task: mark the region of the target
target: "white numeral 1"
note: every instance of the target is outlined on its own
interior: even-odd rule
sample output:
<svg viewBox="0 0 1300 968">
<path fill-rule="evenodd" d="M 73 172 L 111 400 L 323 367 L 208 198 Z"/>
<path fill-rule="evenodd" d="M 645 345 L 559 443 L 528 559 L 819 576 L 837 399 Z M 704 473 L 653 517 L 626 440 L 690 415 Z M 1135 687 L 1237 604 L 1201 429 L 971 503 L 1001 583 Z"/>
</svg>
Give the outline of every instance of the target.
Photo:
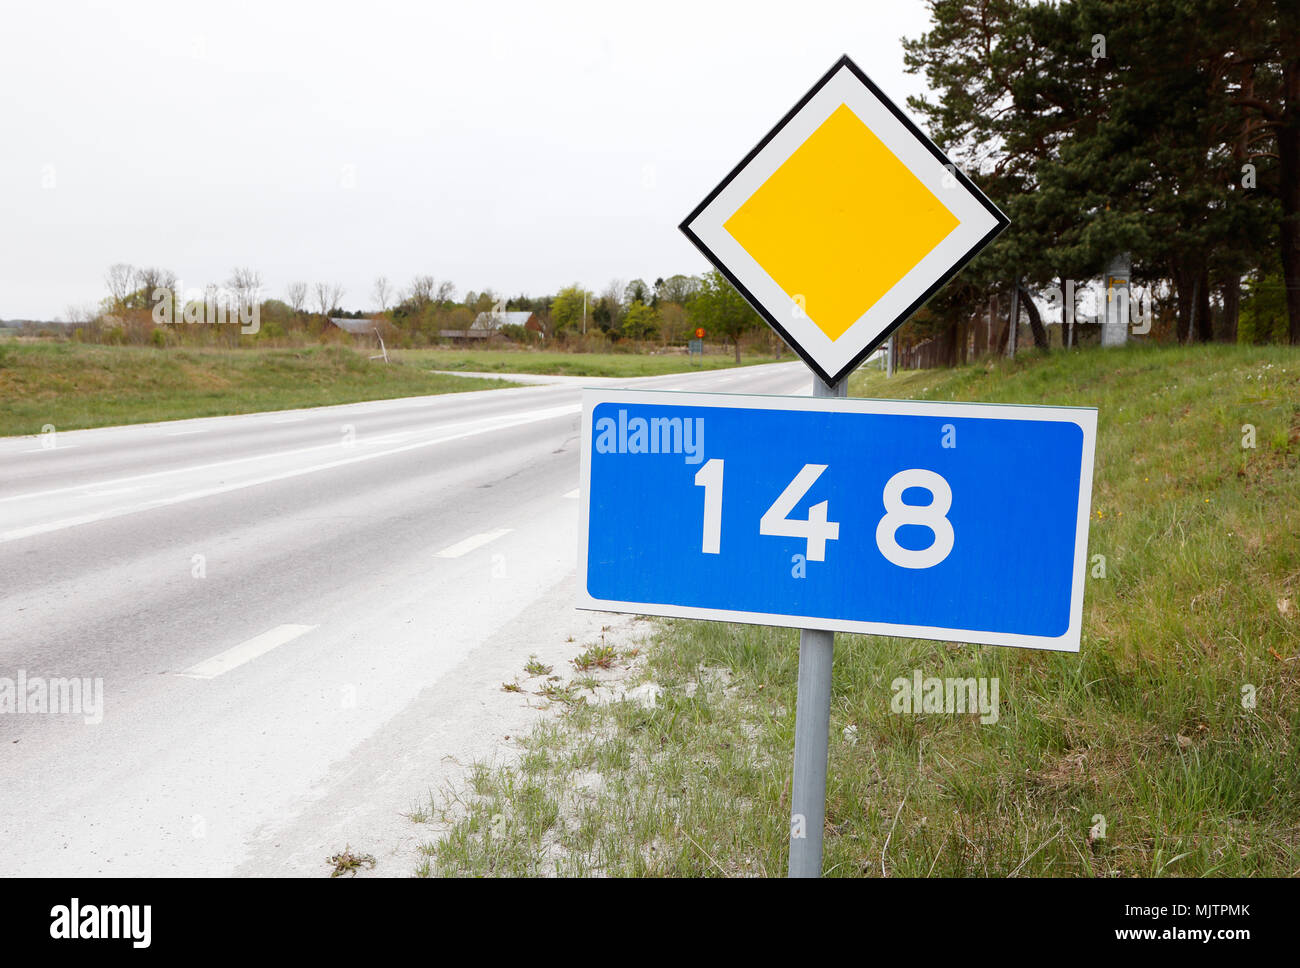
<svg viewBox="0 0 1300 968">
<path fill-rule="evenodd" d="M 705 487 L 702 548 L 702 553 L 711 554 L 720 554 L 720 547 L 722 516 L 722 498 L 724 467 L 724 460 L 715 458 L 706 462 L 697 472 L 694 478 L 695 485 Z"/>
</svg>

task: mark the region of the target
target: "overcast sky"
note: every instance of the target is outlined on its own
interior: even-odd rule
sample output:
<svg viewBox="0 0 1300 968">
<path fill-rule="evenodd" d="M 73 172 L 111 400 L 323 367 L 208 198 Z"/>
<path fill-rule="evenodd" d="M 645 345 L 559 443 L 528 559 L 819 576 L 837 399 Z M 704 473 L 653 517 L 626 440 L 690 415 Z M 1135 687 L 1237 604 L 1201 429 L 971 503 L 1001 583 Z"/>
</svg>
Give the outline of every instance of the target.
<svg viewBox="0 0 1300 968">
<path fill-rule="evenodd" d="M 916 37 L 928 24 L 921 0 L 890 2 L 675 3 L 345 2 L 98 3 L 53 1 L 6 5 L 0 51 L 0 318 L 64 318 L 69 307 L 94 303 L 105 294 L 104 272 L 112 262 L 168 267 L 190 287 L 225 281 L 236 264 L 260 270 L 268 296 L 281 297 L 291 280 L 340 282 L 347 309 L 373 309 L 372 281 L 382 273 L 400 287 L 425 272 L 467 290 L 539 295 L 576 281 L 598 291 L 610 281 L 704 271 L 706 264 L 675 226 L 842 53 L 847 53 L 897 102 L 924 90 L 923 79 L 904 73 L 900 37 Z"/>
</svg>

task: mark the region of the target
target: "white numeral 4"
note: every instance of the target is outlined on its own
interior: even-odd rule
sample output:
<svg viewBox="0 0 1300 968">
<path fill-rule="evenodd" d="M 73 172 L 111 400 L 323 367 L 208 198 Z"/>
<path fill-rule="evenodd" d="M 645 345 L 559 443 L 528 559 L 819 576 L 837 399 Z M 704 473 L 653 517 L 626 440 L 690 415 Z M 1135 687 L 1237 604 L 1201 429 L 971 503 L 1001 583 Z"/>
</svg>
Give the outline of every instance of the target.
<svg viewBox="0 0 1300 968">
<path fill-rule="evenodd" d="M 826 469 L 828 465 L 806 464 L 761 518 L 759 531 L 761 535 L 803 538 L 807 540 L 805 560 L 821 562 L 825 560 L 826 541 L 839 539 L 839 523 L 828 521 L 828 501 L 823 501 L 811 507 L 808 520 L 791 520 L 788 515 Z"/>
</svg>

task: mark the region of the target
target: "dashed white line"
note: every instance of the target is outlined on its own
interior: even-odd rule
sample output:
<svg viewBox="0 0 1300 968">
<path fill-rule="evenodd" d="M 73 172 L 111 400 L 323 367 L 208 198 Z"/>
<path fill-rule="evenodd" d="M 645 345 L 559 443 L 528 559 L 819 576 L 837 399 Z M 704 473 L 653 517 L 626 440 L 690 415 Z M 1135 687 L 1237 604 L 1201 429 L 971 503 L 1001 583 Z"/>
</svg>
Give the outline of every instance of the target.
<svg viewBox="0 0 1300 968">
<path fill-rule="evenodd" d="M 564 494 L 563 497 L 567 499 L 578 499 L 580 495 L 579 489 L 576 488 Z"/>
<path fill-rule="evenodd" d="M 172 437 L 208 433 L 207 429 L 192 429 L 194 430 L 175 431 L 166 433 L 166 436 Z"/>
<path fill-rule="evenodd" d="M 434 555 L 441 558 L 458 558 L 509 533 L 514 529 L 502 528 L 474 535 L 446 548 Z"/>
<path fill-rule="evenodd" d="M 316 625 L 303 625 L 287 624 L 278 626 L 233 647 L 184 671 L 176 674 L 184 677 L 209 680 L 215 678 L 263 655 L 277 647 L 293 640 L 315 629 Z"/>
</svg>

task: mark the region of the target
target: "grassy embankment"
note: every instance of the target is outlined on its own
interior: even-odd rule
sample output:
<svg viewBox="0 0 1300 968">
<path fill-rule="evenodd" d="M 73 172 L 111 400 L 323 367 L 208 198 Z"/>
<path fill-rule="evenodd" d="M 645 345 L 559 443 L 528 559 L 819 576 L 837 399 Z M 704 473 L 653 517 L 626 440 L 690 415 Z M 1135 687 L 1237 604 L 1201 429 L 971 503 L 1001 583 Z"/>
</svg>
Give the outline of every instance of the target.
<svg viewBox="0 0 1300 968">
<path fill-rule="evenodd" d="M 340 404 L 360 401 L 511 386 L 510 382 L 436 374 L 430 370 L 561 375 L 604 377 L 636 377 L 736 366 L 730 355 L 710 355 L 693 363 L 684 355 L 642 355 L 626 353 L 578 353 L 495 350 L 401 350 L 390 352 L 391 365 L 366 359 L 368 353 L 339 346 L 274 349 L 154 348 L 0 339 L 0 436 L 38 433 L 48 423 L 60 430 Z M 747 357 L 745 364 L 771 362 L 771 357 Z"/>
<path fill-rule="evenodd" d="M 91 345 L 66 342 L 9 342 L 0 343 L 0 436 L 39 433 L 47 423 L 61 430 L 319 406 L 370 400 L 511 386 L 508 382 L 431 374 L 423 364 L 397 361 L 387 366 L 351 349 L 336 347 L 255 350 L 177 349 Z"/>
<path fill-rule="evenodd" d="M 400 351 L 402 360 L 415 361 L 437 370 L 538 374 L 626 378 L 735 367 L 737 363 L 729 351 L 709 354 L 692 360 L 685 354 L 584 353 L 520 350 L 413 349 Z M 746 355 L 740 366 L 776 362 L 772 356 Z M 783 359 L 789 361 L 796 358 L 788 354 Z"/>
<path fill-rule="evenodd" d="M 939 371 L 855 375 L 852 395 L 1099 407 L 1099 435 L 1089 555 L 1106 555 L 1106 574 L 1087 583 L 1082 648 L 1078 655 L 901 639 L 837 636 L 824 870 L 831 875 L 960 876 L 1296 875 L 1300 865 L 1300 354 L 1286 348 L 1216 347 L 1089 351 Z M 664 689 L 654 709 L 623 701 L 601 707 L 578 700 L 590 672 L 542 689 L 565 710 L 524 739 L 517 768 L 477 769 L 460 805 L 438 796 L 424 813 L 445 823 L 430 840 L 420 873 L 680 875 L 784 874 L 797 666 L 796 631 L 672 619 L 642 656 L 615 659 Z M 971 715 L 892 714 L 890 682 L 919 668 L 924 676 L 999 678 L 1000 719 L 987 726 Z M 1243 448 L 1245 424 L 1256 427 L 1256 448 Z"/>
</svg>

